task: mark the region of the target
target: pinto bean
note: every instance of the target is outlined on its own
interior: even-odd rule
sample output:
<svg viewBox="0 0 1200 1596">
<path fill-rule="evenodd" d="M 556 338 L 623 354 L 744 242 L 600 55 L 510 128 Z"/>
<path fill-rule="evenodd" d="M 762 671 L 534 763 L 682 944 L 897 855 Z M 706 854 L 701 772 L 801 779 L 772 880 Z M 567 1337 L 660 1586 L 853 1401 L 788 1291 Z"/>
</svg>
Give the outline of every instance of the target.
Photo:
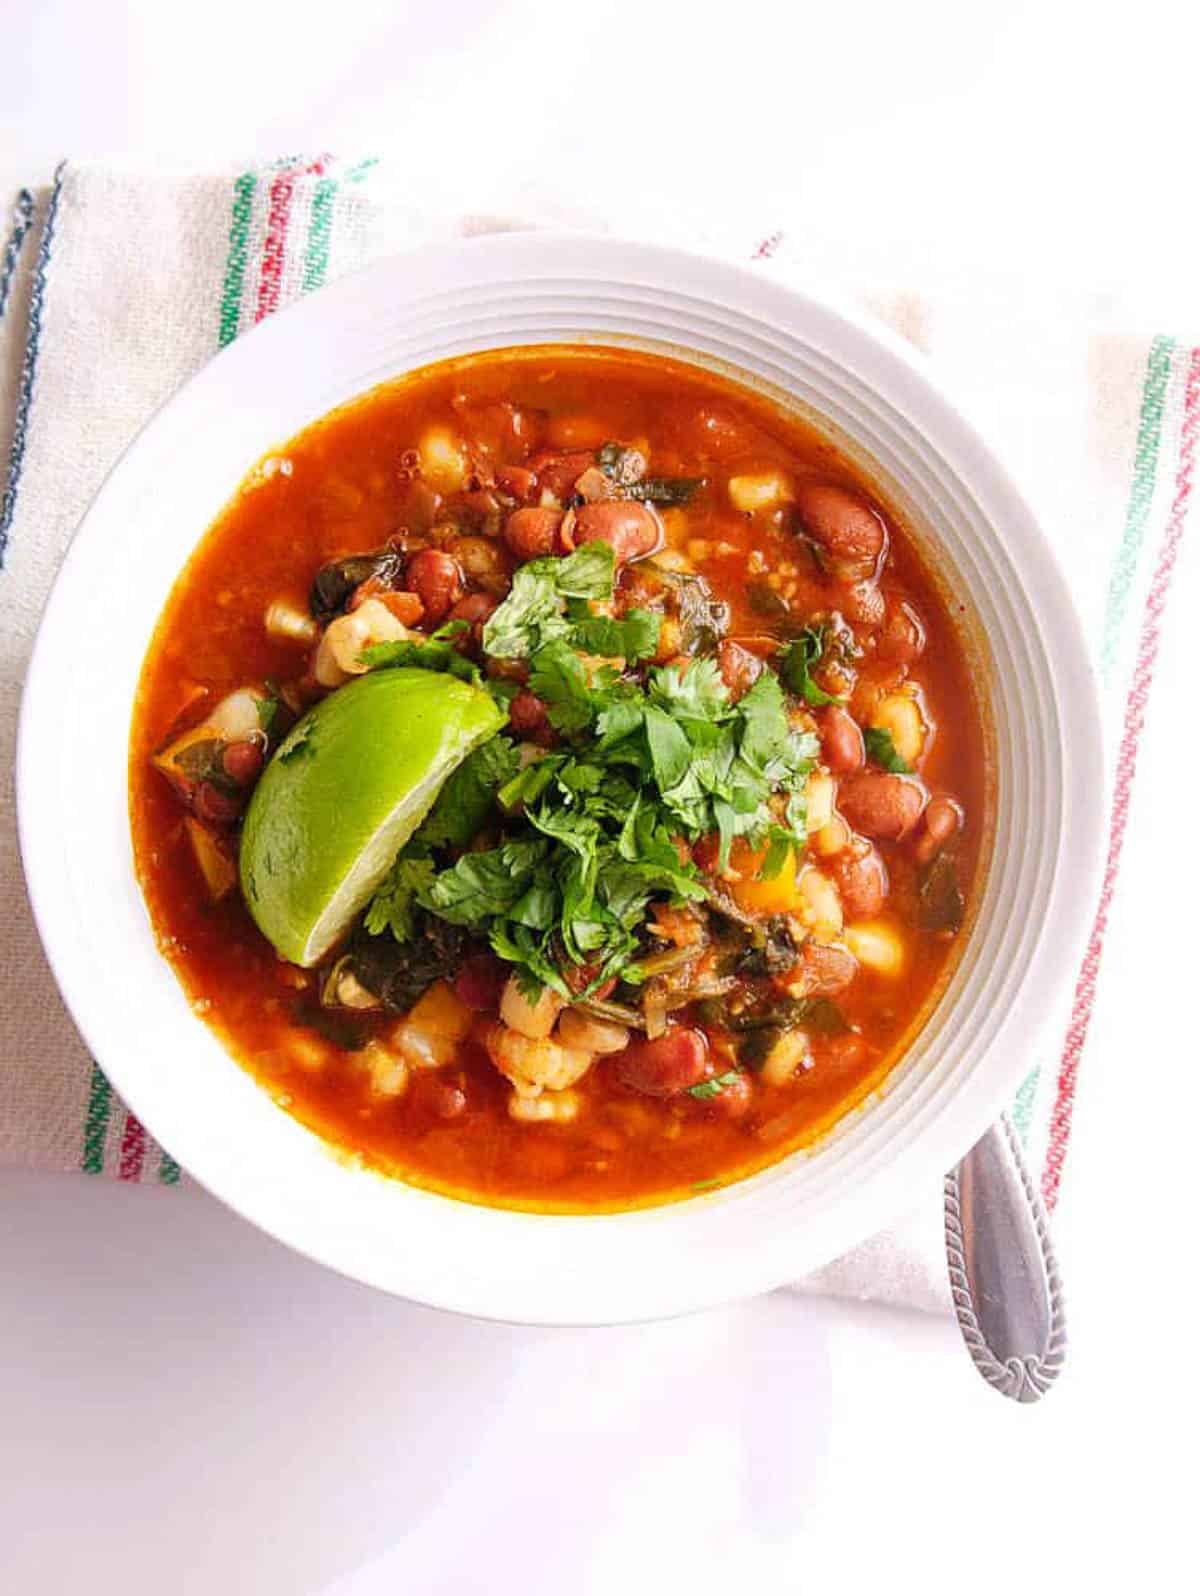
<svg viewBox="0 0 1200 1596">
<path fill-rule="evenodd" d="M 926 638 L 924 625 L 915 610 L 907 602 L 901 601 L 888 607 L 885 621 L 878 640 L 877 649 L 878 657 L 900 664 L 908 664 L 918 658 L 925 648 Z"/>
<path fill-rule="evenodd" d="M 592 541 L 604 541 L 612 546 L 618 564 L 646 556 L 659 546 L 662 539 L 662 526 L 657 515 L 649 506 L 636 501 L 617 500 L 583 505 L 577 512 L 574 530 L 574 541 L 577 547 Z"/>
<path fill-rule="evenodd" d="M 868 837 L 887 840 L 900 840 L 909 834 L 920 819 L 928 798 L 925 786 L 914 777 L 875 771 L 863 771 L 842 782 L 839 794 L 839 807 L 844 818 L 856 830 Z"/>
<path fill-rule="evenodd" d="M 840 774 L 858 771 L 865 762 L 865 747 L 862 732 L 856 720 L 842 706 L 830 705 L 819 713 L 819 732 L 824 760 L 831 773 Z"/>
<path fill-rule="evenodd" d="M 701 1031 L 676 1026 L 655 1040 L 637 1042 L 613 1057 L 612 1062 L 619 1079 L 633 1090 L 656 1097 L 673 1096 L 704 1080 L 710 1071 L 707 1041 Z"/>
<path fill-rule="evenodd" d="M 415 554 L 409 561 L 406 572 L 406 580 L 424 605 L 425 619 L 434 624 L 440 624 L 463 593 L 462 573 L 458 564 L 451 556 L 437 549 L 425 549 Z"/>
<path fill-rule="evenodd" d="M 889 880 L 886 866 L 877 849 L 870 842 L 862 841 L 836 855 L 828 867 L 838 886 L 845 916 L 850 921 L 872 919 L 881 912 L 889 890 Z"/>
<path fill-rule="evenodd" d="M 930 800 L 923 815 L 921 826 L 915 839 L 914 852 L 918 864 L 924 865 L 930 863 L 961 827 L 964 820 L 962 808 L 955 800 L 944 796 L 939 796 Z"/>
<path fill-rule="evenodd" d="M 456 561 L 466 578 L 476 586 L 499 597 L 506 595 L 511 585 L 510 564 L 505 551 L 495 540 L 486 536 L 469 534 L 452 537 L 445 545 L 445 552 Z"/>
<path fill-rule="evenodd" d="M 558 530 L 563 518 L 561 511 L 548 508 L 527 507 L 516 510 L 507 518 L 502 535 L 505 543 L 515 556 L 522 562 L 550 554 L 554 549 Z"/>
<path fill-rule="evenodd" d="M 742 698 L 762 673 L 763 663 L 756 655 L 736 642 L 727 639 L 721 643 L 718 653 L 718 665 L 721 676 L 732 700 L 736 702 Z"/>
<path fill-rule="evenodd" d="M 811 480 L 798 485 L 794 495 L 794 513 L 804 533 L 824 551 L 830 571 L 838 579 L 850 582 L 869 580 L 877 575 L 887 548 L 887 530 L 880 515 L 857 494 L 834 483 Z"/>
</svg>

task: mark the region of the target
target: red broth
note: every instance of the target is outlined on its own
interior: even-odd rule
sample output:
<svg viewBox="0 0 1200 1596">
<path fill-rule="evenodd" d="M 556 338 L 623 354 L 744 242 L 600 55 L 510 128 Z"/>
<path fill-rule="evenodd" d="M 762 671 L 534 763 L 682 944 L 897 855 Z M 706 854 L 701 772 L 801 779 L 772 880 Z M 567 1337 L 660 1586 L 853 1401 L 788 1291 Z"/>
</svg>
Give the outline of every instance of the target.
<svg viewBox="0 0 1200 1596">
<path fill-rule="evenodd" d="M 348 1154 L 418 1185 L 488 1204 L 562 1211 L 606 1210 L 664 1201 L 735 1180 L 814 1140 L 884 1080 L 947 977 L 966 932 L 924 928 L 934 807 L 897 839 L 872 808 L 883 788 L 837 772 L 838 794 L 870 837 L 842 828 L 885 869 L 887 896 L 866 927 L 881 926 L 899 972 L 858 957 L 854 979 L 837 993 L 838 1026 L 814 1030 L 802 1069 L 772 1085 L 750 1070 L 736 1093 L 650 1095 L 629 1086 L 629 1071 L 602 1057 L 573 1088 L 579 1111 L 569 1123 L 521 1123 L 509 1115 L 510 1084 L 490 1060 L 482 1020 L 440 1068 L 411 1071 L 403 1095 L 383 1095 L 362 1062 L 362 1041 L 386 1034 L 395 1015 L 355 1014 L 348 1038 L 319 1025 L 318 974 L 284 962 L 255 927 L 237 890 L 213 900 L 193 850 L 196 821 L 152 757 L 236 688 L 272 682 L 312 696 L 311 642 L 268 636 L 263 614 L 280 599 L 306 614 L 314 573 L 336 557 L 379 549 L 411 523 L 430 533 L 431 505 L 421 490 L 420 443 L 434 425 L 464 441 L 481 468 L 449 507 L 471 535 L 490 539 L 513 566 L 503 531 L 517 492 L 540 492 L 520 473 L 569 452 L 587 457 L 607 438 L 638 445 L 653 477 L 702 477 L 704 485 L 686 507 L 661 509 L 667 548 L 729 607 L 728 635 L 765 657 L 809 620 L 843 604 L 864 618 L 844 620 L 855 656 L 841 714 L 863 726 L 899 695 L 918 705 L 922 742 L 914 767 L 925 795 L 961 824 L 949 842 L 970 923 L 990 826 L 984 709 L 961 646 L 962 595 L 946 595 L 923 564 L 911 535 L 862 472 L 801 421 L 747 391 L 683 363 L 627 352 L 557 347 L 504 352 L 443 364 L 381 387 L 312 425 L 253 472 L 205 536 L 171 592 L 145 660 L 133 720 L 130 755 L 130 809 L 136 868 L 160 945 L 197 1011 L 279 1104 Z M 782 473 L 801 499 L 814 481 L 846 491 L 886 522 L 889 545 L 870 594 L 849 601 L 824 548 L 789 500 L 745 512 L 731 498 L 730 481 Z M 822 761 L 836 765 L 856 733 L 832 726 L 829 709 L 800 705 L 822 738 Z M 497 466 L 511 468 L 497 513 L 461 509 L 462 496 L 495 490 Z M 646 571 L 635 561 L 620 577 L 629 601 L 645 601 Z M 809 861 L 838 887 L 840 865 L 810 837 Z M 713 1033 L 711 1077 L 730 1062 L 729 1039 Z M 735 877 L 723 886 L 764 915 L 753 886 Z M 236 825 L 216 817 L 223 849 L 236 850 Z M 847 911 L 835 949 L 863 934 Z M 739 656 L 722 657 L 723 674 L 736 678 Z M 824 843 L 839 841 L 836 815 Z"/>
</svg>

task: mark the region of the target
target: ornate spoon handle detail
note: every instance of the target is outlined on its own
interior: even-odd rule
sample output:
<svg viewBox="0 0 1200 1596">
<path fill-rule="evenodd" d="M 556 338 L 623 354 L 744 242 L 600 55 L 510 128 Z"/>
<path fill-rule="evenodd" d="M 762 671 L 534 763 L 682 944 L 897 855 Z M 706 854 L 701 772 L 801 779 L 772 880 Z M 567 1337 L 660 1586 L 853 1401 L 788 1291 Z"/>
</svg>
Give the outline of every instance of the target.
<svg viewBox="0 0 1200 1596">
<path fill-rule="evenodd" d="M 944 1181 L 944 1214 L 949 1278 L 960 1329 L 978 1372 L 999 1392 L 1021 1402 L 1036 1402 L 1054 1382 L 1065 1360 L 1066 1334 L 1062 1290 L 1042 1202 L 1026 1167 L 1016 1135 L 1006 1116 L 1002 1116 Z"/>
</svg>

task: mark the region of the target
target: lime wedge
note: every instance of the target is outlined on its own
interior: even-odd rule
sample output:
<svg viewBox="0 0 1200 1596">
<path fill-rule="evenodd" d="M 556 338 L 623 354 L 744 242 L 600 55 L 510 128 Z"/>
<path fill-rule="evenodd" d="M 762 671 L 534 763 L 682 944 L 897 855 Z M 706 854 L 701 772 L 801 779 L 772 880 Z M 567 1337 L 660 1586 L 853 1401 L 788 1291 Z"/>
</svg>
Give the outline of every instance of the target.
<svg viewBox="0 0 1200 1596">
<path fill-rule="evenodd" d="M 258 927 L 283 957 L 304 967 L 315 965 L 340 938 L 383 880 L 397 855 L 427 813 L 444 781 L 470 751 L 500 727 L 504 716 L 484 691 L 454 677 L 424 669 L 378 669 L 345 685 L 302 716 L 265 769 L 248 806 L 240 850 L 241 892 Z"/>
</svg>

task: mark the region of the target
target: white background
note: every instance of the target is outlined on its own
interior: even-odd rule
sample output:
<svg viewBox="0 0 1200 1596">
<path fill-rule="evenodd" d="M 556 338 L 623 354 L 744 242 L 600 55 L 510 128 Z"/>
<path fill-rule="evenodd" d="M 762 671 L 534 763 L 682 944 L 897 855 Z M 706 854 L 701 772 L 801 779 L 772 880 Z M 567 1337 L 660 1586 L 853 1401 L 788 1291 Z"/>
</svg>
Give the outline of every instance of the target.
<svg viewBox="0 0 1200 1596">
<path fill-rule="evenodd" d="M 81 1178 L 0 1175 L 0 1591 L 17 1596 L 73 1591 L 435 1596 L 633 1593 L 963 1591 L 1186 1588 L 1193 1578 L 1194 1421 L 1193 1126 L 1200 1109 L 1194 987 L 1197 863 L 1179 826 L 1194 813 L 1196 733 L 1151 711 L 1120 890 L 1121 913 L 1106 954 L 1126 996 L 1097 1014 L 1104 1045 L 1086 1058 L 1067 1192 L 1060 1214 L 1074 1343 L 1067 1375 L 1037 1410 L 1002 1403 L 973 1374 L 950 1323 L 788 1294 L 677 1323 L 618 1331 L 542 1332 L 471 1324 L 380 1297 L 291 1256 L 195 1191 L 132 1190 Z M 1133 293 L 1147 323 L 1186 334 L 1197 327 L 1194 29 L 1167 0 L 1119 7 L 933 0 L 834 6 L 522 0 L 342 1 L 309 26 L 295 3 L 1 0 L 0 189 L 44 179 L 58 154 L 175 157 L 193 164 L 321 147 L 352 154 L 384 148 L 410 163 L 414 193 L 479 209 L 602 207 L 611 190 L 626 216 L 708 212 L 753 236 L 781 210 L 841 236 L 921 242 L 968 273 L 997 263 L 1027 272 L 1031 294 L 1049 276 Z M 1194 618 L 1170 617 L 1159 670 L 1184 676 Z"/>
</svg>

